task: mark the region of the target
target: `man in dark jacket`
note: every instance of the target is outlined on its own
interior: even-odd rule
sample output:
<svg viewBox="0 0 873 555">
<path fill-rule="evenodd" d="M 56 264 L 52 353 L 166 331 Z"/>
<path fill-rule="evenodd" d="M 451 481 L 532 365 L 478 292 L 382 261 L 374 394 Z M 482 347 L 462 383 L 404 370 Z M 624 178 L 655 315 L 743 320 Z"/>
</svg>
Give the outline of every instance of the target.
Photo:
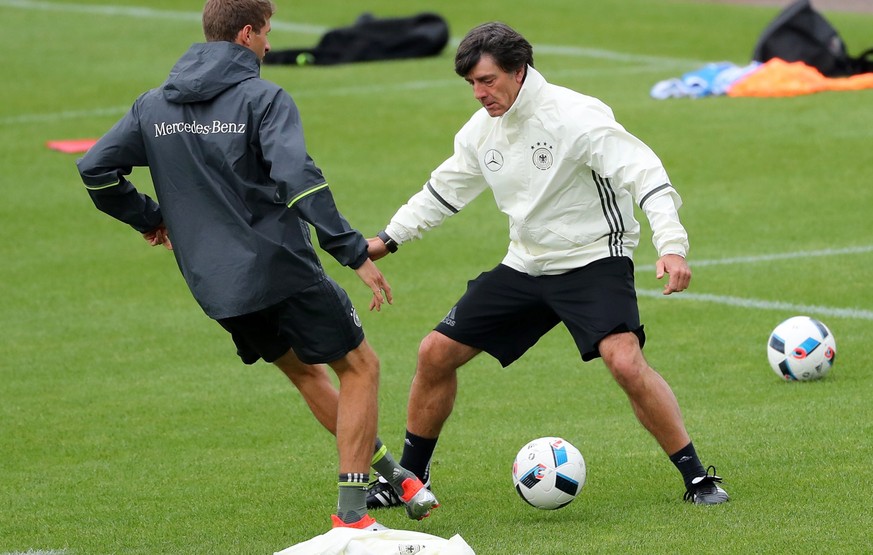
<svg viewBox="0 0 873 555">
<path fill-rule="evenodd" d="M 318 421 L 336 436 L 339 459 L 339 502 L 333 525 L 372 529 L 380 527 L 366 512 L 365 497 L 370 465 L 393 478 L 412 518 L 421 519 L 438 503 L 415 476 L 399 467 L 376 437 L 379 360 L 364 338 L 360 320 L 347 294 L 325 274 L 311 242 L 308 223 L 315 228 L 320 246 L 343 265 L 352 268 L 373 293 L 370 310 L 392 301 L 390 286 L 368 256 L 367 242 L 339 213 L 323 175 L 306 150 L 299 112 L 289 95 L 278 86 L 260 79 L 260 64 L 270 47 L 267 35 L 275 6 L 268 0 L 209 0 L 203 10 L 203 27 L 207 42 L 193 45 L 175 65 L 163 86 L 140 95 L 129 112 L 78 162 L 78 170 L 97 208 L 138 230 L 151 245 L 162 244 L 173 252 L 191 292 L 204 311 L 231 334 L 241 360 L 250 365 L 261 358 L 278 366 L 298 388 Z M 159 204 L 137 190 L 126 177 L 134 166 L 149 166 Z M 323 363 L 329 364 L 339 378 L 339 391 L 333 386 Z"/>
</svg>

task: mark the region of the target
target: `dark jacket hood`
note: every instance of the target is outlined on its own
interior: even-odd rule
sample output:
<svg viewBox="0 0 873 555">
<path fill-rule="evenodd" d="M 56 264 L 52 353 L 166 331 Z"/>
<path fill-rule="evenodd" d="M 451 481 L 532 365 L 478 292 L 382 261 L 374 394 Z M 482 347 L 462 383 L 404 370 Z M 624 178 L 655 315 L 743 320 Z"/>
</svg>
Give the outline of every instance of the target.
<svg viewBox="0 0 873 555">
<path fill-rule="evenodd" d="M 245 80 L 259 77 L 260 65 L 256 54 L 248 48 L 230 42 L 219 41 L 193 44 L 179 60 L 173 68 L 163 86 L 163 94 L 166 100 L 173 103 L 182 104 L 211 100 L 229 88 Z"/>
</svg>

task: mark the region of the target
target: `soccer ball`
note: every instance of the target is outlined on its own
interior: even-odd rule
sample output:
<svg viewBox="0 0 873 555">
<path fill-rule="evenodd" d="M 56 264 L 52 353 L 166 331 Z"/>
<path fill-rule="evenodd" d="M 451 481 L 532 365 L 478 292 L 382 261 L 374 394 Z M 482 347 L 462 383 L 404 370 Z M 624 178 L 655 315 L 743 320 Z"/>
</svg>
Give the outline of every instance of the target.
<svg viewBox="0 0 873 555">
<path fill-rule="evenodd" d="M 518 452 L 512 467 L 513 484 L 520 497 L 535 508 L 550 510 L 562 508 L 568 504 L 578 495 L 585 483 L 586 477 L 586 464 L 579 450 L 564 439 L 556 437 L 542 437 L 529 442 Z"/>
<path fill-rule="evenodd" d="M 836 345 L 834 337 L 830 331 L 821 321 L 805 316 L 795 316 L 779 324 L 770 335 L 767 348 L 769 363 L 776 374 L 789 381 L 805 381 L 818 379 L 826 375 L 834 363 L 836 352 Z"/>
</svg>

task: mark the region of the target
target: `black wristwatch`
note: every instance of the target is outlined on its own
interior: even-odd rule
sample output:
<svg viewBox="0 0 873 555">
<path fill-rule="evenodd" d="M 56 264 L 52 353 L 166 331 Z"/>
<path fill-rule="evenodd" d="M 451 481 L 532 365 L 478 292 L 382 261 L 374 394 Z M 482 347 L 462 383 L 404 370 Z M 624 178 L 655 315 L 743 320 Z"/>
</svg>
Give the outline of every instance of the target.
<svg viewBox="0 0 873 555">
<path fill-rule="evenodd" d="M 386 247 L 390 253 L 395 253 L 398 249 L 398 243 L 393 239 L 383 230 L 378 233 L 377 235 L 384 243 Z"/>
</svg>

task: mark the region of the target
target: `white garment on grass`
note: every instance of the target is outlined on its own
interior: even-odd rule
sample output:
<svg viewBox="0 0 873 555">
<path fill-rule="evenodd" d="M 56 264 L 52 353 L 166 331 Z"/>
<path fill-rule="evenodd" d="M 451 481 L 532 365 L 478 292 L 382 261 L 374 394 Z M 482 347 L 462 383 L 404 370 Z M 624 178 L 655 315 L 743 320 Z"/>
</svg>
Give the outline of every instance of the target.
<svg viewBox="0 0 873 555">
<path fill-rule="evenodd" d="M 380 531 L 367 531 L 348 528 L 335 528 L 326 533 L 278 552 L 273 555 L 445 555 L 476 555 L 471 547 L 457 534 L 448 540 L 437 536 L 414 531 L 389 529 Z"/>
</svg>

